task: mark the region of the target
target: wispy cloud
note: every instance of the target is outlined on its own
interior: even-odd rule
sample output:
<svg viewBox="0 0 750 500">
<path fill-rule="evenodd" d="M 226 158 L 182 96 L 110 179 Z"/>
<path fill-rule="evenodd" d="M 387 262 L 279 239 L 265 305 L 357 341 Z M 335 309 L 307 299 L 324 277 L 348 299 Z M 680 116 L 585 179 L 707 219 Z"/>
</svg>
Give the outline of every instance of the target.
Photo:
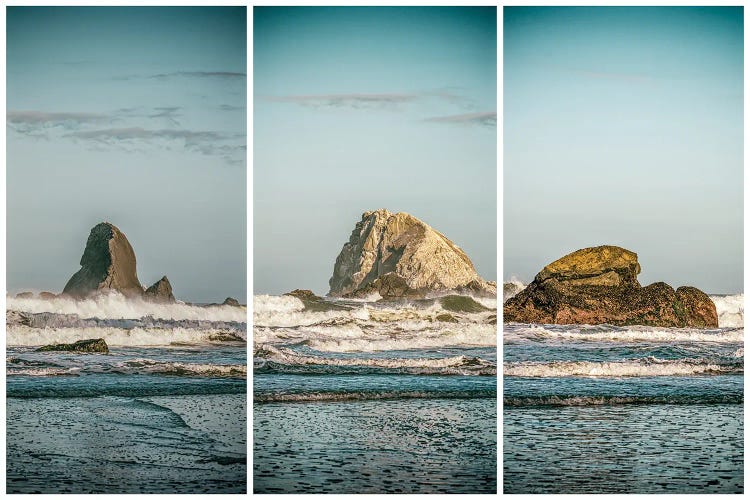
<svg viewBox="0 0 750 500">
<path fill-rule="evenodd" d="M 433 117 L 425 119 L 425 121 L 432 122 L 453 124 L 476 125 L 494 127 L 497 125 L 497 111 L 488 111 L 490 112 L 469 113 L 453 115 Z"/>
<path fill-rule="evenodd" d="M 277 96 L 263 96 L 263 100 L 279 103 L 289 103 L 312 108 L 326 108 L 373 109 L 404 110 L 408 104 L 425 101 L 438 100 L 448 104 L 454 108 L 466 111 L 476 110 L 477 106 L 473 99 L 462 94 L 457 87 L 447 87 L 442 89 L 401 93 L 349 93 Z"/>
<path fill-rule="evenodd" d="M 111 120 L 110 115 L 84 112 L 55 112 L 33 111 L 8 111 L 6 117 L 6 121 L 9 126 L 18 132 L 23 134 L 34 135 L 43 134 L 46 130 L 58 127 L 67 130 L 74 130 L 84 125 L 105 123 Z"/>
<path fill-rule="evenodd" d="M 172 125 L 176 126 L 180 125 L 176 118 L 181 116 L 178 112 L 182 107 L 154 107 L 155 114 L 148 115 L 148 118 L 161 118 L 163 119 Z"/>
<path fill-rule="evenodd" d="M 417 100 L 420 96 L 416 94 L 401 93 L 399 94 L 376 94 L 355 93 L 351 94 L 298 95 L 282 96 L 269 96 L 264 99 L 274 102 L 292 103 L 315 108 L 328 107 L 344 108 L 365 109 L 392 107 Z"/>
<path fill-rule="evenodd" d="M 226 104 L 221 104 L 219 107 L 220 110 L 225 111 L 245 111 L 247 107 L 243 106 L 237 106 Z"/>
<path fill-rule="evenodd" d="M 88 142 L 99 146 L 103 145 L 122 148 L 129 151 L 140 150 L 145 146 L 166 145 L 168 149 L 172 146 L 181 146 L 187 150 L 206 155 L 215 155 L 220 156 L 229 163 L 237 163 L 237 154 L 241 153 L 243 158 L 247 147 L 243 144 L 233 144 L 238 140 L 245 141 L 245 134 L 230 134 L 211 131 L 201 131 L 178 129 L 146 129 L 139 127 L 130 127 L 128 128 L 113 128 L 72 132 L 63 136 L 78 141 Z"/>
<path fill-rule="evenodd" d="M 109 148 L 116 148 L 127 151 L 144 151 L 154 147 L 170 149 L 180 148 L 201 154 L 222 157 L 228 164 L 243 164 L 246 152 L 246 135 L 207 130 L 193 130 L 177 128 L 179 124 L 176 117 L 180 116 L 181 107 L 171 106 L 149 108 L 137 107 L 121 108 L 109 113 L 22 111 L 8 111 L 6 118 L 9 128 L 23 135 L 37 139 L 47 139 L 68 140 L 82 143 L 91 149 L 102 150 Z M 174 128 L 151 128 L 146 124 L 155 120 L 165 121 Z M 127 126 L 113 127 L 122 124 Z"/>
<path fill-rule="evenodd" d="M 183 77 L 212 78 L 244 79 L 248 76 L 243 72 L 215 71 L 177 71 L 179 72 L 164 73 L 160 74 L 150 75 L 149 78 L 160 78 Z"/>
<path fill-rule="evenodd" d="M 151 79 L 164 80 L 176 78 L 207 78 L 214 79 L 237 80 L 246 80 L 247 76 L 246 72 L 218 71 L 177 71 L 172 72 L 144 75 L 126 75 L 113 78 L 116 80 L 128 80 Z"/>
</svg>

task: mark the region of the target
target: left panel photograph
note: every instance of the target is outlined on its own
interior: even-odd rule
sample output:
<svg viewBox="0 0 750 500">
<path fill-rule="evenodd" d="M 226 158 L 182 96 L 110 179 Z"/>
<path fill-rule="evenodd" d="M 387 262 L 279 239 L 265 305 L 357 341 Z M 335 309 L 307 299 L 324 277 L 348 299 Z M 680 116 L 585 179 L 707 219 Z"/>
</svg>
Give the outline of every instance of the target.
<svg viewBox="0 0 750 500">
<path fill-rule="evenodd" d="M 6 485 L 8 493 L 247 493 L 247 268 L 246 67 L 247 13 L 245 7 L 8 7 L 6 61 L 6 271 Z"/>
</svg>

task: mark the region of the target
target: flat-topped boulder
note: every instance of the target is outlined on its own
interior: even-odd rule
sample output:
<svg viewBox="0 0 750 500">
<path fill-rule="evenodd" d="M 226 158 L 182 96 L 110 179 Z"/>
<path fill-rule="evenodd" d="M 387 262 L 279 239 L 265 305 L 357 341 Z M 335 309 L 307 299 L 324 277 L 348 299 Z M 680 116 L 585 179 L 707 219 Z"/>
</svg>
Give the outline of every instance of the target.
<svg viewBox="0 0 750 500">
<path fill-rule="evenodd" d="M 694 287 L 681 287 L 676 290 L 661 281 L 642 288 L 636 277 L 642 271 L 636 253 L 616 246 L 599 246 L 579 250 L 563 257 L 544 267 L 528 286 L 505 302 L 503 308 L 505 322 L 568 324 L 645 325 L 667 327 L 718 327 L 718 318 L 715 305 L 708 295 Z"/>
<path fill-rule="evenodd" d="M 141 296 L 145 290 L 138 279 L 136 271 L 136 258 L 132 247 L 123 233 L 111 223 L 103 222 L 95 226 L 90 232 L 83 255 L 80 261 L 81 269 L 72 276 L 64 287 L 63 294 L 79 298 L 85 297 L 93 292 L 111 290 L 117 291 L 126 296 Z"/>
<path fill-rule="evenodd" d="M 422 297 L 429 292 L 454 290 L 467 286 L 479 292 L 492 294 L 497 288 L 484 281 L 477 273 L 471 261 L 461 248 L 430 226 L 408 213 L 392 213 L 384 209 L 364 213 L 337 258 L 329 284 L 330 288 L 329 295 L 338 297 L 361 296 L 377 291 L 383 298 L 407 298 Z"/>
</svg>

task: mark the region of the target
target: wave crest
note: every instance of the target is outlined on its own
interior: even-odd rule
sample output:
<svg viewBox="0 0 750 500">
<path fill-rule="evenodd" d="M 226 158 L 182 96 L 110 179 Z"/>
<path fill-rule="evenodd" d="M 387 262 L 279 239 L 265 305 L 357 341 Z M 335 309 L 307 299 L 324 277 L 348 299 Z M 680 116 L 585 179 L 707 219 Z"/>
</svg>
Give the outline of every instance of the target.
<svg viewBox="0 0 750 500">
<path fill-rule="evenodd" d="M 553 377 L 634 377 L 679 376 L 721 374 L 743 374 L 744 365 L 743 361 L 729 361 L 688 358 L 677 360 L 667 360 L 651 357 L 636 360 L 601 362 L 579 361 L 525 362 L 513 362 L 504 364 L 503 376 L 544 378 Z"/>
<path fill-rule="evenodd" d="M 197 320 L 220 321 L 247 323 L 247 312 L 245 307 L 225 305 L 199 306 L 182 303 L 168 304 L 154 303 L 138 298 L 128 298 L 117 292 L 99 294 L 85 299 L 78 300 L 68 297 L 57 297 L 50 299 L 6 297 L 6 309 L 30 313 L 76 314 L 81 318 L 118 319 L 136 319 L 150 316 L 154 318 L 169 320 Z"/>
</svg>

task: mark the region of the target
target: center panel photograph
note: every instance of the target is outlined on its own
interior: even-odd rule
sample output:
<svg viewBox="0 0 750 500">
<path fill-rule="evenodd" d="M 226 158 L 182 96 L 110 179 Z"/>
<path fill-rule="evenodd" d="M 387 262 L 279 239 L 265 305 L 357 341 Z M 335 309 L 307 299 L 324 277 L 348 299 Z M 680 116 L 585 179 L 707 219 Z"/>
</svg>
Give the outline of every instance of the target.
<svg viewBox="0 0 750 500">
<path fill-rule="evenodd" d="M 253 242 L 253 493 L 497 493 L 497 250 L 496 9 L 492 7 L 448 8 L 335 8 L 259 7 L 253 8 Z"/>
</svg>

